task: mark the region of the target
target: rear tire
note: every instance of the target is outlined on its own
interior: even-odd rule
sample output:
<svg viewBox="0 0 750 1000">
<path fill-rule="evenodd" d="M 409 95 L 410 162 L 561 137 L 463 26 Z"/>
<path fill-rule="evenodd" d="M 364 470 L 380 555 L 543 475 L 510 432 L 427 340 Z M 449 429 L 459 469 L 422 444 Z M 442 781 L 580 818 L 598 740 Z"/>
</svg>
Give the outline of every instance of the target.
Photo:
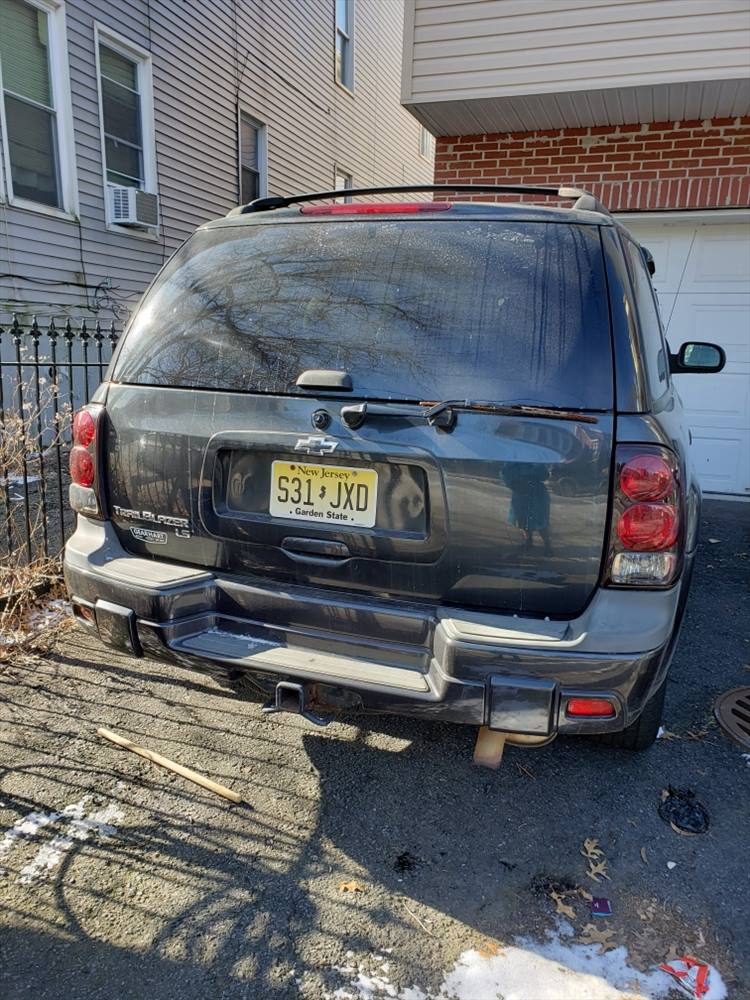
<svg viewBox="0 0 750 1000">
<path fill-rule="evenodd" d="M 621 731 L 594 736 L 595 741 L 601 745 L 638 752 L 645 750 L 652 746 L 656 739 L 662 720 L 666 691 L 666 679 L 657 691 L 647 703 L 636 721 Z"/>
</svg>

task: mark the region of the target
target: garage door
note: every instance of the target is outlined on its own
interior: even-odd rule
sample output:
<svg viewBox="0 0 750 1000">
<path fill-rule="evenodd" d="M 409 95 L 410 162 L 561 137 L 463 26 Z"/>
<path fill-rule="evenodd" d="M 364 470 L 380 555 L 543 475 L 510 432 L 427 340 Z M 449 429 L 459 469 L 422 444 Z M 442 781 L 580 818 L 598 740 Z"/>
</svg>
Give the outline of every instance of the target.
<svg viewBox="0 0 750 1000">
<path fill-rule="evenodd" d="M 656 265 L 655 283 L 671 350 L 676 351 L 682 342 L 692 340 L 716 342 L 725 349 L 728 361 L 719 375 L 676 376 L 676 383 L 686 411 L 693 438 L 693 455 L 704 491 L 750 496 L 750 223 L 711 222 L 623 220 L 635 237 L 653 253 Z"/>
</svg>

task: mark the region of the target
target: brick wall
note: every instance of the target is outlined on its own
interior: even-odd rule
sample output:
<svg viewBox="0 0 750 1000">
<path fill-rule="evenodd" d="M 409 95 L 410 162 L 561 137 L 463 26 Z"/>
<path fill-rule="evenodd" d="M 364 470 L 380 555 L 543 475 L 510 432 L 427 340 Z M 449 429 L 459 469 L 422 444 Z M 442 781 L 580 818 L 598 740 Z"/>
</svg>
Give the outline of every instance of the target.
<svg viewBox="0 0 750 1000">
<path fill-rule="evenodd" d="M 487 134 L 439 137 L 436 150 L 435 182 L 498 183 L 569 184 L 589 189 L 613 211 L 750 207 L 750 117 L 582 128 L 502 134 Z"/>
</svg>

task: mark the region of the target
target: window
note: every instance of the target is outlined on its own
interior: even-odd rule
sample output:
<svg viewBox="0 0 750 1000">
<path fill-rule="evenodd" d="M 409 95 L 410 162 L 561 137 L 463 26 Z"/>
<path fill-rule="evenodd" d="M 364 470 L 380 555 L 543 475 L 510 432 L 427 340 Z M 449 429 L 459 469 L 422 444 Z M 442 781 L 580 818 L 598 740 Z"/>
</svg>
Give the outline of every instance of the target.
<svg viewBox="0 0 750 1000">
<path fill-rule="evenodd" d="M 668 356 L 655 296 L 643 254 L 639 246 L 626 239 L 624 241 L 629 261 L 640 329 L 640 336 L 651 400 L 658 400 L 668 388 Z"/>
<path fill-rule="evenodd" d="M 353 188 L 353 176 L 336 167 L 334 178 L 334 190 L 349 190 Z M 352 202 L 352 198 L 351 195 L 346 195 L 343 200 L 346 204 Z"/>
<path fill-rule="evenodd" d="M 336 81 L 349 90 L 354 91 L 354 0 L 335 0 L 335 75 Z"/>
<path fill-rule="evenodd" d="M 54 210 L 74 210 L 75 185 L 73 176 L 69 88 L 67 81 L 63 8 L 58 4 L 44 1 L 2 0 L 0 4 L 0 78 L 2 89 L 0 119 L 9 199 L 14 203 L 24 202 Z"/>
<path fill-rule="evenodd" d="M 143 135 L 141 123 L 141 97 L 139 89 L 138 64 L 103 44 L 99 45 L 100 80 L 102 99 L 102 124 L 104 133 L 106 174 L 107 180 L 114 184 L 143 188 L 145 184 L 143 148 Z"/>
<path fill-rule="evenodd" d="M 245 204 L 265 195 L 265 128 L 241 111 L 239 125 L 239 159 L 240 181 L 240 203 Z"/>
<path fill-rule="evenodd" d="M 150 55 L 127 41 L 96 27 L 101 134 L 104 178 L 106 184 L 136 188 L 155 194 L 157 187 L 153 118 Z"/>
<path fill-rule="evenodd" d="M 301 370 L 324 368 L 350 372 L 357 398 L 518 400 L 552 406 L 609 409 L 612 404 L 612 364 L 608 305 L 603 258 L 597 226 L 473 221 L 361 221 L 263 224 L 199 231 L 180 249 L 154 283 L 119 353 L 114 374 L 116 381 L 234 391 L 289 392 Z"/>
<path fill-rule="evenodd" d="M 432 159 L 432 135 L 425 127 L 420 125 L 419 138 L 419 149 L 420 155 L 428 159 Z"/>
</svg>

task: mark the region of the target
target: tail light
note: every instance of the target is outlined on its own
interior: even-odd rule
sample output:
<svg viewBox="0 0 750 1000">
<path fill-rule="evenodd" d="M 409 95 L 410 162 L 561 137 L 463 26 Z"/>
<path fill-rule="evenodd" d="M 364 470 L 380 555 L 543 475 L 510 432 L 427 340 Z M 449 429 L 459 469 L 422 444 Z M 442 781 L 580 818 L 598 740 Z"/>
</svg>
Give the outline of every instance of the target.
<svg viewBox="0 0 750 1000">
<path fill-rule="evenodd" d="M 69 493 L 70 505 L 74 511 L 94 517 L 103 517 L 103 507 L 101 502 L 100 475 L 101 430 L 104 407 L 98 404 L 89 404 L 75 414 L 73 421 L 73 444 L 69 458 L 71 481 Z"/>
<path fill-rule="evenodd" d="M 684 519 L 684 498 L 677 459 L 667 448 L 644 445 L 622 445 L 617 448 L 615 490 L 607 569 L 607 584 L 618 586 L 669 586 L 679 570 Z"/>
<path fill-rule="evenodd" d="M 625 509 L 619 518 L 616 526 L 619 539 L 626 549 L 634 551 L 660 551 L 671 547 L 677 539 L 679 521 L 676 509 L 672 505 L 657 503 L 638 503 Z"/>
<path fill-rule="evenodd" d="M 667 460 L 660 454 L 640 453 L 627 460 L 619 472 L 620 488 L 627 498 L 634 501 L 661 501 L 670 493 L 673 486 L 673 471 Z"/>
</svg>

